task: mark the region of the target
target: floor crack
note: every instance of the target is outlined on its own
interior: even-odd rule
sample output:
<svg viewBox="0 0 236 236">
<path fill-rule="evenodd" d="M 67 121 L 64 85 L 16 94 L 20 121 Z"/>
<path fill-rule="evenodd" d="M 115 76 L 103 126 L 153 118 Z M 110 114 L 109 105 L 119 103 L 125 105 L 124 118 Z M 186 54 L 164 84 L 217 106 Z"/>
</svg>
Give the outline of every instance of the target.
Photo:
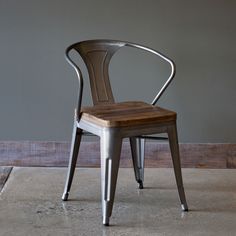
<svg viewBox="0 0 236 236">
<path fill-rule="evenodd" d="M 0 192 L 1 192 L 9 177 L 13 168 L 14 167 L 1 167 L 0 165 Z"/>
</svg>

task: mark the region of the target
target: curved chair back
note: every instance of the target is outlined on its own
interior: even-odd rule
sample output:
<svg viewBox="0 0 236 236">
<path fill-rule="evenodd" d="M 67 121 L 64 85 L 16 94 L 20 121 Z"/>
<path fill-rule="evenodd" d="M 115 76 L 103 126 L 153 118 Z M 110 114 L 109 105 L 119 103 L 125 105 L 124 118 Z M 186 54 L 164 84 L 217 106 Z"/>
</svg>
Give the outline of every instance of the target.
<svg viewBox="0 0 236 236">
<path fill-rule="evenodd" d="M 89 40 L 76 43 L 68 47 L 66 51 L 66 58 L 76 71 L 79 79 L 80 87 L 79 91 L 78 112 L 80 111 L 82 97 L 83 87 L 83 79 L 82 74 L 79 68 L 73 60 L 69 55 L 71 50 L 76 50 L 80 55 L 84 61 L 88 70 L 91 90 L 93 102 L 94 105 L 114 103 L 114 99 L 109 79 L 109 74 L 108 72 L 110 60 L 116 51 L 125 46 L 141 49 L 158 56 L 170 64 L 171 68 L 171 72 L 165 84 L 157 94 L 152 102 L 153 106 L 163 93 L 173 78 L 175 73 L 175 66 L 173 62 L 168 58 L 159 52 L 147 47 L 141 45 L 123 41 L 113 40 L 99 40 Z"/>
</svg>

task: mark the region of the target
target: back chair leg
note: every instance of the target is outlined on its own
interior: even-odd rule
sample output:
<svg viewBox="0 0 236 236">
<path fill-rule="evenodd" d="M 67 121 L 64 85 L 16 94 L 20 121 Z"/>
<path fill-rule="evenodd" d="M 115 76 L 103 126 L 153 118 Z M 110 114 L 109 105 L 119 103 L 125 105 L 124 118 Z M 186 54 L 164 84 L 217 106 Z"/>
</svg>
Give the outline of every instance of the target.
<svg viewBox="0 0 236 236">
<path fill-rule="evenodd" d="M 139 184 L 139 189 L 143 189 L 144 175 L 144 159 L 145 139 L 132 137 L 130 138 L 131 152 L 132 156 L 133 164 L 135 175 L 136 180 Z"/>
<path fill-rule="evenodd" d="M 176 124 L 172 125 L 173 126 L 168 127 L 168 134 L 171 152 L 174 170 L 176 181 L 178 189 L 179 197 L 180 197 L 181 207 L 183 211 L 188 211 L 188 208 L 185 195 L 182 178 L 181 167 L 180 159 L 179 148 L 177 132 Z"/>
<path fill-rule="evenodd" d="M 104 132 L 103 131 L 103 135 L 99 138 L 101 138 L 100 142 L 101 148 L 100 146 L 101 152 L 101 180 L 102 200 L 102 204 L 103 224 L 106 226 L 110 225 L 109 224 L 109 219 L 112 213 L 112 210 L 113 206 L 116 187 L 117 178 L 119 166 L 120 156 L 122 144 L 122 138 L 118 136 L 116 132 L 111 128 Z"/>
<path fill-rule="evenodd" d="M 71 145 L 70 156 L 69 164 L 68 169 L 67 177 L 64 190 L 62 197 L 63 202 L 64 201 L 67 201 L 69 194 L 73 178 L 77 160 L 78 156 L 82 132 L 82 130 L 77 127 L 77 122 L 75 119 L 73 129 Z"/>
</svg>

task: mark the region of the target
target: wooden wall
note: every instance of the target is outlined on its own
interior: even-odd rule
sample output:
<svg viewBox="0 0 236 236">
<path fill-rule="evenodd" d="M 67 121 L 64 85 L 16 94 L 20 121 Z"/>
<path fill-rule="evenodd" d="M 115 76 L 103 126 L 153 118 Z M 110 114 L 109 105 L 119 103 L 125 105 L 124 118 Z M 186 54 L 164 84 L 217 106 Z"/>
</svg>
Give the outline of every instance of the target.
<svg viewBox="0 0 236 236">
<path fill-rule="evenodd" d="M 64 167 L 68 165 L 69 151 L 71 145 L 67 142 L 47 142 L 25 141 L 19 142 L 0 142 L 0 166 L 35 166 L 58 167 Z M 187 168 L 236 168 L 236 144 L 195 144 L 185 143 L 180 145 L 182 167 Z M 147 142 L 145 154 L 146 155 L 145 162 L 145 167 L 172 167 L 169 147 L 167 143 Z M 78 161 L 78 166 L 83 167 L 98 167 L 100 163 L 99 150 L 99 142 L 91 141 L 87 142 L 82 142 L 81 145 Z M 131 167 L 132 165 L 129 142 L 123 142 L 120 167 Z"/>
</svg>

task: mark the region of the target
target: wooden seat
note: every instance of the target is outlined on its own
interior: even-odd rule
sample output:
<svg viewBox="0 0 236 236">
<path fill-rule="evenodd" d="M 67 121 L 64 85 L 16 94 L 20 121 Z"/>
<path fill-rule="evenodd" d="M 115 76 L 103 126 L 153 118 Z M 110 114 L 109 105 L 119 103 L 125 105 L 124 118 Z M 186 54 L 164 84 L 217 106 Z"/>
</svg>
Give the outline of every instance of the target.
<svg viewBox="0 0 236 236">
<path fill-rule="evenodd" d="M 100 137 L 101 167 L 101 185 L 102 205 L 103 225 L 109 225 L 109 221 L 112 211 L 114 200 L 122 143 L 123 138 L 129 138 L 130 142 L 135 178 L 139 185 L 140 190 L 143 188 L 144 174 L 144 153 L 145 139 L 150 135 L 164 133 L 168 135 L 174 170 L 181 206 L 184 211 L 188 210 L 182 179 L 179 151 L 176 122 L 176 113 L 157 106 L 156 103 L 171 82 L 175 74 L 175 65 L 171 60 L 159 52 L 141 45 L 135 44 L 128 42 L 113 40 L 89 40 L 76 43 L 70 46 L 66 50 L 66 58 L 75 70 L 78 77 L 79 86 L 78 95 L 78 104 L 75 110 L 69 165 L 65 188 L 62 198 L 65 202 L 68 198 L 73 178 L 80 146 L 81 136 L 87 132 L 91 133 Z M 154 98 L 151 104 L 140 101 L 124 102 L 116 103 L 112 93 L 109 77 L 108 69 L 111 58 L 121 47 L 131 47 L 142 50 L 155 55 L 162 59 L 170 65 L 171 71 L 164 85 Z M 81 71 L 75 60 L 70 57 L 70 51 L 77 51 L 82 58 L 88 70 L 91 92 L 94 106 L 90 107 L 82 107 L 83 83 L 83 76 Z"/>
<path fill-rule="evenodd" d="M 143 125 L 147 124 L 149 125 L 159 123 L 157 124 L 164 123 L 176 120 L 176 113 L 160 107 L 151 105 L 144 102 L 138 101 L 134 101 L 130 102 L 126 102 L 110 104 L 93 106 L 93 107 L 82 107 L 81 119 L 82 119 L 95 124 L 99 126 L 106 127 L 118 127 Z"/>
</svg>

